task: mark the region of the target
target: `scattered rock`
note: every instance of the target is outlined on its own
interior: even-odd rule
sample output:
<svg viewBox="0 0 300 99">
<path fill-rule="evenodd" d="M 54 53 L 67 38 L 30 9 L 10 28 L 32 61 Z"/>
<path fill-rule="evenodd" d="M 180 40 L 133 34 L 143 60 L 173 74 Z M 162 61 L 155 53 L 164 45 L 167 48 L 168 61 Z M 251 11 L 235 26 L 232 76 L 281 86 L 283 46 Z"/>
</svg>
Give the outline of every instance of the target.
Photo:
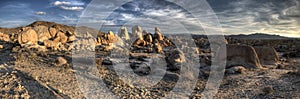
<svg viewBox="0 0 300 99">
<path fill-rule="evenodd" d="M 261 90 L 265 93 L 263 94 L 270 94 L 274 92 L 274 90 L 272 86 L 266 86 L 268 87 L 265 87 Z"/>
<path fill-rule="evenodd" d="M 228 69 L 227 68 L 225 72 L 229 74 L 234 74 L 239 73 L 240 74 L 244 74 L 246 71 L 245 67 L 241 66 L 236 66 L 232 67 Z"/>
<path fill-rule="evenodd" d="M 130 67 L 134 70 L 133 71 L 140 76 L 142 76 L 149 75 L 151 71 L 150 65 L 149 67 L 147 64 L 143 63 L 132 63 L 131 65 L 130 63 Z"/>
<path fill-rule="evenodd" d="M 65 58 L 61 57 L 57 57 L 56 61 L 56 65 L 59 66 L 65 65 L 68 64 L 67 60 Z"/>
<path fill-rule="evenodd" d="M 102 64 L 105 65 L 113 65 L 113 62 L 112 61 L 108 59 L 104 59 L 103 61 L 102 59 Z"/>
</svg>

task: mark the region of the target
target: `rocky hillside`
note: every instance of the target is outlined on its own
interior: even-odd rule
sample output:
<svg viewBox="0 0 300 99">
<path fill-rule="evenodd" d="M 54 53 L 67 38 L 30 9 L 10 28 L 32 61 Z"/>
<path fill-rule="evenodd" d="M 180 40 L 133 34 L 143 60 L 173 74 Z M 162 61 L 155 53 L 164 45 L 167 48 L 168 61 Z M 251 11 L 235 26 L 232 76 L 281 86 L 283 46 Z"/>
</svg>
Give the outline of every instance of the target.
<svg viewBox="0 0 300 99">
<path fill-rule="evenodd" d="M 206 36 L 193 36 L 193 39 L 188 38 L 181 35 L 166 35 L 157 27 L 153 27 L 154 34 L 144 30 L 139 26 L 135 26 L 131 28 L 131 32 L 125 27 L 121 27 L 118 33 L 114 33 L 111 31 L 104 33 L 97 30 L 85 27 L 75 27 L 49 22 L 37 21 L 27 26 L 9 29 L 5 28 L 0 28 L 0 85 L 1 91 L 0 98 L 102 98 L 97 89 L 100 84 L 98 81 L 104 81 L 105 85 L 101 85 L 100 88 L 108 88 L 110 92 L 100 92 L 104 94 L 112 93 L 121 98 L 141 98 L 145 99 L 166 97 L 175 86 L 181 78 L 184 77 L 182 84 L 185 89 L 192 85 L 184 82 L 193 80 L 197 81 L 194 88 L 187 88 L 192 91 L 188 94 L 179 94 L 175 97 L 196 98 L 200 98 L 206 87 L 211 85 L 206 85 L 211 74 L 221 73 L 225 74 L 217 93 L 213 98 L 296 98 L 300 96 L 299 91 L 299 80 L 300 71 L 299 67 L 300 59 L 292 58 L 291 55 L 299 53 L 299 40 L 265 40 L 228 38 L 222 43 L 226 44 L 226 63 L 223 69 L 219 66 L 212 65 L 213 60 L 217 54 L 210 49 L 211 44 Z M 163 75 L 150 76 L 154 78 L 159 78 L 159 82 L 154 83 L 146 77 L 154 74 L 161 74 Z M 84 76 L 84 82 L 82 82 L 73 74 L 81 74 L 79 78 Z M 89 59 L 89 52 L 96 56 L 95 59 Z M 197 70 L 200 72 L 181 72 L 184 70 Z M 74 64 L 75 59 L 81 64 L 78 68 Z M 280 54 L 281 53 L 290 52 L 287 56 Z M 130 74 L 131 69 L 137 76 Z M 117 74 L 117 72 L 123 73 L 124 75 Z M 217 49 L 218 52 L 224 49 Z M 144 87 L 144 85 L 150 86 L 152 87 Z"/>
</svg>

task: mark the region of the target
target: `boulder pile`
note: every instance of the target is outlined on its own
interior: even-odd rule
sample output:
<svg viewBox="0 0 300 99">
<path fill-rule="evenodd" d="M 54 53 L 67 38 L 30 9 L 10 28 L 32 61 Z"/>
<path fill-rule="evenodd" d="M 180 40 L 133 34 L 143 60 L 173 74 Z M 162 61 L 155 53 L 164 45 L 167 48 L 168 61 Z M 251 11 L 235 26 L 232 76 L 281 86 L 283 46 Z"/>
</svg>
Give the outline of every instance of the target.
<svg viewBox="0 0 300 99">
<path fill-rule="evenodd" d="M 131 47 L 132 47 L 132 52 L 145 53 L 163 53 L 163 48 L 166 47 L 174 47 L 174 43 L 169 39 L 167 37 L 163 36 L 159 28 L 158 29 L 156 26 L 154 35 L 144 30 L 145 35 L 141 36 L 136 40 L 134 42 Z"/>
<path fill-rule="evenodd" d="M 10 40 L 10 39 L 9 35 L 5 34 L 0 32 L 0 41 L 2 41 L 9 42 Z"/>
</svg>

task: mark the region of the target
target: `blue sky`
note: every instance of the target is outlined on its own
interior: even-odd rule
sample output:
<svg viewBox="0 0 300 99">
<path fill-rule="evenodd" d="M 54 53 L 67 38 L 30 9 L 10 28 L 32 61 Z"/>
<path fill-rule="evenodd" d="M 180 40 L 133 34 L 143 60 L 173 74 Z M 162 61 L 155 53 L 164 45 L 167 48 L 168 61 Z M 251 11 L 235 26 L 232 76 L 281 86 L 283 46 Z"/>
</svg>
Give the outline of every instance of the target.
<svg viewBox="0 0 300 99">
<path fill-rule="evenodd" d="M 195 18 L 187 11 L 181 7 L 173 3 L 162 0 L 135 0 L 115 9 L 114 8 L 115 4 L 107 4 L 103 3 L 95 4 L 89 4 L 92 0 L 1 0 L 0 7 L 0 27 L 17 27 L 26 25 L 38 20 L 49 21 L 71 25 L 75 25 L 80 18 L 86 18 L 88 23 L 97 25 L 97 22 L 105 22 L 106 25 L 142 24 L 146 24 L 156 26 L 162 26 L 163 30 L 165 25 L 166 30 L 164 31 L 171 33 L 177 31 L 183 27 L 188 30 L 191 30 L 196 33 L 202 31 L 202 30 L 195 21 Z M 261 33 L 275 34 L 292 37 L 300 37 L 300 0 L 207 0 L 210 6 L 216 14 L 223 29 L 224 34 L 238 34 Z M 94 13 L 84 13 L 88 7 L 93 7 L 99 9 Z M 103 9 L 113 9 L 114 12 L 110 13 Z M 201 28 L 209 28 L 214 29 L 213 27 L 205 26 Z M 104 20 L 103 16 L 110 16 Z M 169 20 L 171 16 L 174 20 Z M 107 0 L 98 0 L 104 2 Z M 180 23 L 176 22 L 181 19 Z M 174 31 L 168 31 L 167 29 L 172 30 Z"/>
</svg>

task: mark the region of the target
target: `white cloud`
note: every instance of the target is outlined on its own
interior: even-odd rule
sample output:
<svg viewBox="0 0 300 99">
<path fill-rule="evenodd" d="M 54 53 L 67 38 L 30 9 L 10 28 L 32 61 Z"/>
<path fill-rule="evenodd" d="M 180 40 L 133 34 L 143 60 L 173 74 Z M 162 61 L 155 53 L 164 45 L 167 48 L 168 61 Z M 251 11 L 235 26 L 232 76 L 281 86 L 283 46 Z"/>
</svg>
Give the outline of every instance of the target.
<svg viewBox="0 0 300 99">
<path fill-rule="evenodd" d="M 71 2 L 63 1 L 56 1 L 52 4 L 55 6 L 64 5 L 68 5 L 73 4 Z"/>
<path fill-rule="evenodd" d="M 84 9 L 84 7 L 75 6 L 71 7 L 64 6 L 60 6 L 61 9 L 75 11 L 80 11 Z"/>
<path fill-rule="evenodd" d="M 46 15 L 46 12 L 38 11 L 40 12 L 35 12 L 36 15 Z"/>
<path fill-rule="evenodd" d="M 85 3 L 81 1 L 72 0 L 70 1 L 56 1 L 51 4 L 53 5 L 60 8 L 64 10 L 79 11 L 80 11 L 84 9 L 83 5 L 84 7 Z"/>
</svg>

